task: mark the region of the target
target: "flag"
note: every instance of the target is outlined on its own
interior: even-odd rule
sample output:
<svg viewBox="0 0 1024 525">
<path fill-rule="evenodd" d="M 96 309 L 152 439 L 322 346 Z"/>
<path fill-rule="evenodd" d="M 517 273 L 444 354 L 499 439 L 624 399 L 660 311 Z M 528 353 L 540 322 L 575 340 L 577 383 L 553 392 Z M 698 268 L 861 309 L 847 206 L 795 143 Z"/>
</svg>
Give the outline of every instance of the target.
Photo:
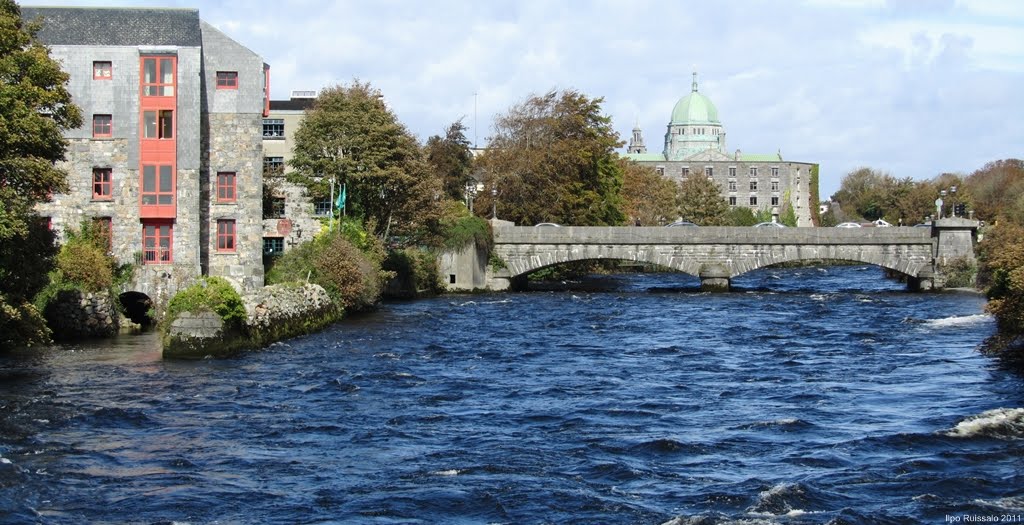
<svg viewBox="0 0 1024 525">
<path fill-rule="evenodd" d="M 346 203 L 346 196 L 347 184 L 343 184 L 343 186 L 337 198 L 335 203 L 335 207 L 339 210 L 345 209 Z"/>
</svg>

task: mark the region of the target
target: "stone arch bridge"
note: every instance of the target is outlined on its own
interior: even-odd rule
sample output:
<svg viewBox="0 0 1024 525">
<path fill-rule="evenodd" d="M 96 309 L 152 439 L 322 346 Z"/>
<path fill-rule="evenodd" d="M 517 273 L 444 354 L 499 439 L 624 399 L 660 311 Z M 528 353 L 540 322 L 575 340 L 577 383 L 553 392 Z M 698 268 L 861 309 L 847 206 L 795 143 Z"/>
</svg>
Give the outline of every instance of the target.
<svg viewBox="0 0 1024 525">
<path fill-rule="evenodd" d="M 906 275 L 910 289 L 942 288 L 944 282 L 941 271 L 943 263 L 953 257 L 966 257 L 973 261 L 978 221 L 951 218 L 937 221 L 930 227 L 851 228 L 649 227 L 517 227 L 496 221 L 494 229 L 495 254 L 505 262 L 507 269 L 494 275 L 498 279 L 507 278 L 514 287 L 528 274 L 542 268 L 579 260 L 619 260 L 653 264 L 699 277 L 703 289 L 726 291 L 734 277 L 759 268 L 790 262 L 821 260 L 842 260 L 876 265 Z"/>
</svg>

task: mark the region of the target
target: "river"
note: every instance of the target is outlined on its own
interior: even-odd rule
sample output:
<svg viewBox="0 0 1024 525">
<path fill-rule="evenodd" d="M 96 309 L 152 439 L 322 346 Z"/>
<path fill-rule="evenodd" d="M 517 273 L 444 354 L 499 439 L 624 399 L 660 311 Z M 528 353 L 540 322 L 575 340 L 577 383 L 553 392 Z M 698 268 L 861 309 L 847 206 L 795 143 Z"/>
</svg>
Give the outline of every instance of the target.
<svg viewBox="0 0 1024 525">
<path fill-rule="evenodd" d="M 458 295 L 384 305 L 378 312 L 341 322 L 318 334 L 282 342 L 234 359 L 193 362 L 162 362 L 153 333 L 33 350 L 0 357 L 0 523 L 337 523 L 814 524 L 949 523 L 1002 517 L 1024 522 L 1024 381 L 1021 374 L 977 350 L 995 328 L 980 296 L 968 293 L 911 294 L 872 266 L 761 270 L 735 280 L 734 294 L 701 294 L 696 280 L 676 273 L 597 276 L 575 291 Z"/>
</svg>

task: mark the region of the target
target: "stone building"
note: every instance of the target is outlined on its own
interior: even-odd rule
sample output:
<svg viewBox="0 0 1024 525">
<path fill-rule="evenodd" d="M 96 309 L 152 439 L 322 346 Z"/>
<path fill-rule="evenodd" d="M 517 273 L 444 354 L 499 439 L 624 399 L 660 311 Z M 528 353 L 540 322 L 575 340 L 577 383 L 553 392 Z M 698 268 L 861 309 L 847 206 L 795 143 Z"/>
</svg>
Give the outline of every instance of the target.
<svg viewBox="0 0 1024 525">
<path fill-rule="evenodd" d="M 22 7 L 23 18 L 43 20 L 38 36 L 70 76 L 69 89 L 75 102 L 82 110 L 84 126 L 66 133 L 70 144 L 63 167 L 69 172 L 70 190 L 38 208 L 60 235 L 90 220 L 109 232 L 111 252 L 119 261 L 136 263 L 135 275 L 126 292 L 139 295 L 161 306 L 179 289 L 201 275 L 223 276 L 243 290 L 262 286 L 262 125 L 268 111 L 269 69 L 261 57 L 200 19 L 197 9 Z"/>
<path fill-rule="evenodd" d="M 307 110 L 311 108 L 317 97 L 317 91 L 293 91 L 289 100 L 271 100 L 268 114 L 263 120 L 263 164 L 265 185 L 263 227 L 263 252 L 265 256 L 277 255 L 302 242 L 312 239 L 322 229 L 321 219 L 330 216 L 332 209 L 330 198 L 311 199 L 304 187 L 286 181 L 283 175 L 292 170 L 290 163 L 293 154 L 294 136 Z"/>
<path fill-rule="evenodd" d="M 779 154 L 755 154 L 743 153 L 738 149 L 732 154 L 726 148 L 726 131 L 719 118 L 717 109 L 710 99 L 698 91 L 697 77 L 694 72 L 691 92 L 679 100 L 674 107 L 665 134 L 662 153 L 648 153 L 639 125 L 633 128 L 625 157 L 655 169 L 661 175 L 680 181 L 687 177 L 701 175 L 709 177 L 717 183 L 730 206 L 745 206 L 755 210 L 768 209 L 780 214 L 788 202 L 794 209 L 799 226 L 812 226 L 812 192 L 811 173 L 816 164 L 786 160 Z"/>
</svg>

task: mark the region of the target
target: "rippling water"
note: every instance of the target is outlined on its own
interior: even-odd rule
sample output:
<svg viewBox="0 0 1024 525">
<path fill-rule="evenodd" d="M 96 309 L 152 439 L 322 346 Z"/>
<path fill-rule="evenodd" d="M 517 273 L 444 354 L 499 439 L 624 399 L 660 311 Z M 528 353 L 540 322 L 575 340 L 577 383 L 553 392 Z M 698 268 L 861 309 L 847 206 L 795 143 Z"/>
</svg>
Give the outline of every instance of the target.
<svg viewBox="0 0 1024 525">
<path fill-rule="evenodd" d="M 1024 380 L 976 350 L 995 325 L 983 312 L 983 298 L 968 293 L 910 294 L 871 267 L 761 271 L 736 281 L 739 292 L 715 296 L 696 292 L 697 281 L 674 273 L 595 278 L 588 291 L 466 295 L 384 305 L 381 311 L 229 361 L 162 362 L 152 334 L 0 357 L 0 521 L 12 523 L 146 522 L 715 524 L 720 523 L 941 523 L 949 517 L 1024 515 Z"/>
</svg>

